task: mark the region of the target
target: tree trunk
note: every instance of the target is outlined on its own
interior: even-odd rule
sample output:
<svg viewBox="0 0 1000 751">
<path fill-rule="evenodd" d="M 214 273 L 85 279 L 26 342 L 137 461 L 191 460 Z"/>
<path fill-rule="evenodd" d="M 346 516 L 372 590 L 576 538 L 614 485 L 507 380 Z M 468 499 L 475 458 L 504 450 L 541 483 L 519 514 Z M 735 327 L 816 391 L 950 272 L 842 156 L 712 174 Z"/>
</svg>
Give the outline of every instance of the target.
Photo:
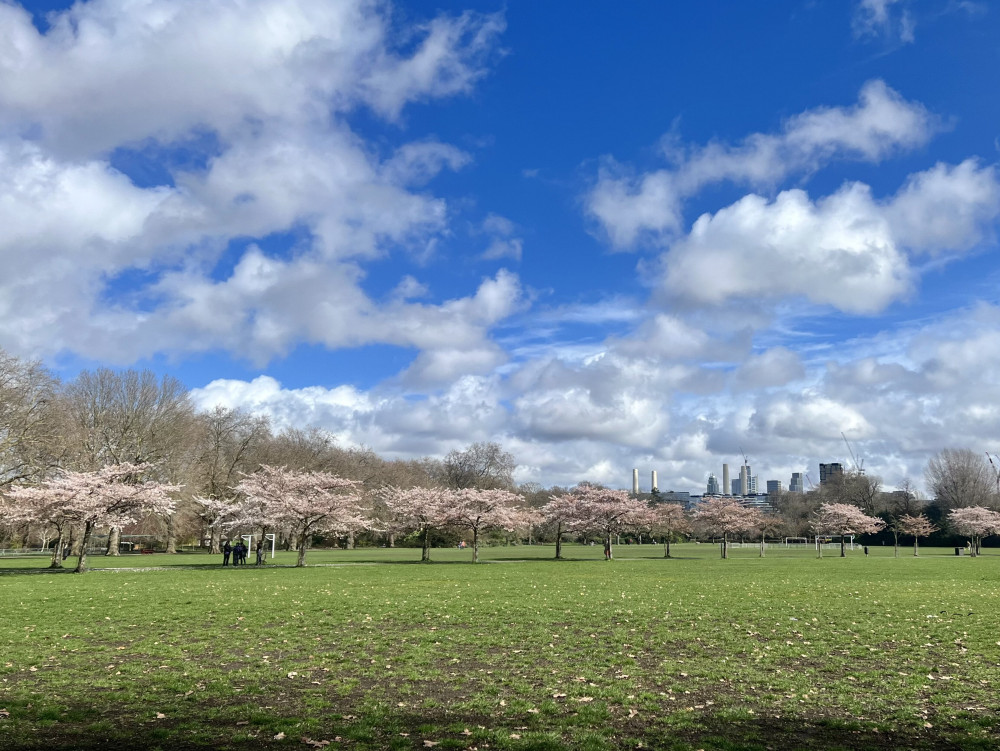
<svg viewBox="0 0 1000 751">
<path fill-rule="evenodd" d="M 86 569 L 87 549 L 93 528 L 91 523 L 87 522 L 84 527 L 82 538 L 80 541 L 80 551 L 77 565 L 73 572 L 77 573 L 83 573 Z"/>
<path fill-rule="evenodd" d="M 562 559 L 562 526 L 561 522 L 558 522 L 557 525 L 556 546 L 555 551 L 555 559 Z"/>
<path fill-rule="evenodd" d="M 846 539 L 844 534 L 841 534 L 840 557 L 846 557 Z"/>
<path fill-rule="evenodd" d="M 727 536 L 728 535 L 724 534 L 722 543 L 721 548 L 721 555 L 722 559 L 728 559 L 728 541 Z"/>
<path fill-rule="evenodd" d="M 430 531 L 430 527 L 424 527 L 423 544 L 421 558 L 421 562 L 430 562 L 430 543 L 429 539 Z"/>
<path fill-rule="evenodd" d="M 351 550 L 355 549 L 354 532 L 350 530 L 347 535 L 346 549 Z"/>
<path fill-rule="evenodd" d="M 612 535 L 609 533 L 606 539 L 606 544 L 608 555 L 608 560 L 613 560 Z M 619 542 L 620 544 L 620 537 Z"/>
<path fill-rule="evenodd" d="M 818 558 L 822 558 L 822 545 L 819 536 L 817 535 L 815 539 L 817 548 Z"/>
<path fill-rule="evenodd" d="M 221 533 L 219 529 L 215 527 L 210 527 L 210 546 L 209 553 L 214 555 L 221 554 L 221 549 L 220 541 L 221 539 Z"/>
<path fill-rule="evenodd" d="M 107 546 L 105 554 L 107 556 L 118 556 L 120 553 L 120 537 L 121 531 L 119 527 L 110 527 Z"/>
<path fill-rule="evenodd" d="M 670 540 L 671 534 L 664 535 L 664 558 L 671 558 L 670 549 Z"/>
<path fill-rule="evenodd" d="M 760 553 L 759 557 L 764 558 L 766 554 L 765 543 L 765 536 L 762 530 L 762 534 L 760 544 Z"/>
<path fill-rule="evenodd" d="M 169 514 L 166 519 L 167 538 L 166 539 L 166 548 L 165 552 L 168 554 L 177 554 L 177 540 L 175 514 Z"/>
<path fill-rule="evenodd" d="M 63 529 L 60 525 L 58 532 L 58 535 L 54 549 L 53 549 L 49 568 L 58 569 L 63 568 L 64 533 Z"/>
<path fill-rule="evenodd" d="M 914 542 L 914 556 L 917 557 L 918 555 L 918 539 L 919 538 L 915 537 Z"/>
<path fill-rule="evenodd" d="M 899 548 L 898 533 L 894 532 L 894 557 L 899 557 Z"/>
<path fill-rule="evenodd" d="M 296 567 L 304 567 L 305 565 L 307 542 L 309 537 L 308 533 L 304 532 L 299 536 L 298 547 L 298 555 Z"/>
<path fill-rule="evenodd" d="M 390 549 L 395 547 L 395 533 L 389 532 L 387 540 L 387 545 Z"/>
<path fill-rule="evenodd" d="M 477 527 L 473 527 L 473 563 L 479 563 L 479 558 L 478 554 L 479 552 L 479 536 Z"/>
</svg>

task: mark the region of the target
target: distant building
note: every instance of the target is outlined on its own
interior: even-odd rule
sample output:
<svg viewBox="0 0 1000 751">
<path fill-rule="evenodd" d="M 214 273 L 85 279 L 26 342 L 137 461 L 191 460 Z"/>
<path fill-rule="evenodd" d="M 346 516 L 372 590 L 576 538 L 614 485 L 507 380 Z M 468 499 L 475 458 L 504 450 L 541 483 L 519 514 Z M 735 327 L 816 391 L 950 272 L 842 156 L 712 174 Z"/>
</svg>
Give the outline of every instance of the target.
<svg viewBox="0 0 1000 751">
<path fill-rule="evenodd" d="M 741 483 L 740 479 L 735 479 L 731 481 L 730 494 L 734 496 L 740 496 L 744 495 L 741 489 Z"/>
<path fill-rule="evenodd" d="M 740 490 L 738 494 L 742 496 L 748 496 L 751 492 L 751 475 L 750 466 L 746 464 L 741 466 L 739 479 L 740 485 Z"/>
<path fill-rule="evenodd" d="M 754 475 L 749 478 L 748 487 L 748 495 L 757 495 L 759 492 L 759 476 Z"/>
<path fill-rule="evenodd" d="M 824 485 L 838 477 L 843 476 L 843 466 L 839 463 L 827 463 L 829 464 L 820 463 L 819 466 L 820 486 Z"/>
<path fill-rule="evenodd" d="M 783 491 L 782 482 L 779 480 L 768 480 L 766 484 L 767 495 L 770 496 L 779 494 Z"/>
<path fill-rule="evenodd" d="M 718 479 L 714 474 L 710 474 L 708 479 L 706 493 L 708 495 L 721 495 L 720 485 Z"/>
<path fill-rule="evenodd" d="M 789 488 L 789 492 L 798 493 L 804 493 L 804 474 L 796 472 L 792 473 Z"/>
</svg>

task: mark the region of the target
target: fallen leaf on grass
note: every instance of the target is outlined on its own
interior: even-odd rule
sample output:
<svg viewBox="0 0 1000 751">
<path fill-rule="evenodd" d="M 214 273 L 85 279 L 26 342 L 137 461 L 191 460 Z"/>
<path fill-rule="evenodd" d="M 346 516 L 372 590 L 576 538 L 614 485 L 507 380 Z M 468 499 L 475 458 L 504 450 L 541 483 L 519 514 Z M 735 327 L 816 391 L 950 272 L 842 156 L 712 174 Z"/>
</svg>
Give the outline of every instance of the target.
<svg viewBox="0 0 1000 751">
<path fill-rule="evenodd" d="M 242 726 L 250 724 L 249 723 L 249 721 L 239 721 L 235 724 L 238 726 Z"/>
<path fill-rule="evenodd" d="M 557 699 L 566 698 L 567 695 L 564 693 L 554 693 L 553 695 L 552 693 L 552 698 Z"/>
<path fill-rule="evenodd" d="M 923 727 L 928 729 L 933 728 L 933 725 L 929 722 L 925 722 L 923 726 Z"/>
<path fill-rule="evenodd" d="M 331 744 L 329 740 L 324 740 L 318 741 L 304 736 L 300 739 L 304 744 L 309 745 L 315 748 L 322 748 Z"/>
<path fill-rule="evenodd" d="M 472 732 L 467 728 L 466 728 L 461 731 L 460 735 L 467 736 L 471 736 Z"/>
<path fill-rule="evenodd" d="M 158 719 L 165 719 L 166 715 L 163 713 L 157 712 L 155 718 Z"/>
<path fill-rule="evenodd" d="M 526 712 L 533 714 L 537 714 L 541 711 L 540 710 L 536 708 L 529 708 Z"/>
<path fill-rule="evenodd" d="M 436 746 L 440 743 L 439 742 L 427 740 L 423 740 L 423 747 L 428 748 Z"/>
<path fill-rule="evenodd" d="M 285 732 L 280 732 L 273 736 L 272 740 L 282 740 L 286 737 L 284 733 Z"/>
<path fill-rule="evenodd" d="M 638 711 L 635 709 L 630 709 L 628 715 L 629 719 L 630 719 L 638 715 Z"/>
<path fill-rule="evenodd" d="M 592 697 L 578 697 L 575 701 L 583 703 L 591 702 L 595 699 Z"/>
<path fill-rule="evenodd" d="M 288 673 L 287 674 L 287 678 L 291 679 L 297 676 L 298 674 L 297 672 L 293 671 Z"/>
<path fill-rule="evenodd" d="M 0 709 L 0 719 L 10 718 L 10 712 L 6 709 Z"/>
</svg>

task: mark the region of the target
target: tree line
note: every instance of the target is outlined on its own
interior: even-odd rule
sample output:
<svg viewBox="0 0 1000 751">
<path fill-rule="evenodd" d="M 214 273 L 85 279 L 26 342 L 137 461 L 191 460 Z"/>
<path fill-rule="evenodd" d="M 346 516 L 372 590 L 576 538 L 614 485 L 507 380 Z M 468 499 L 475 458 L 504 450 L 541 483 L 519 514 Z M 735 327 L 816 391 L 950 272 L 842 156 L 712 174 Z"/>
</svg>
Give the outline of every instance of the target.
<svg viewBox="0 0 1000 751">
<path fill-rule="evenodd" d="M 107 532 L 104 553 L 118 555 L 122 529 L 156 538 L 167 552 L 176 552 L 179 541 L 204 540 L 217 553 L 224 535 L 269 528 L 304 561 L 306 548 L 318 537 L 338 538 L 347 548 L 361 542 L 395 545 L 399 540 L 420 546 L 426 559 L 432 546 L 471 535 L 476 558 L 481 535 L 514 535 L 555 543 L 558 558 L 564 537 L 602 539 L 611 558 L 611 542 L 622 536 L 661 540 L 668 558 L 670 542 L 690 534 L 722 537 L 725 556 L 728 540 L 807 535 L 890 534 L 898 549 L 900 537 L 925 538 L 940 530 L 969 537 L 976 553 L 983 538 L 1000 531 L 998 476 L 988 457 L 966 449 L 945 449 L 929 461 L 926 480 L 935 500 L 921 500 L 908 480 L 896 491 L 884 492 L 878 476 L 850 471 L 809 493 L 781 493 L 770 514 L 721 499 L 708 499 L 690 514 L 674 504 L 648 502 L 589 482 L 572 489 L 514 484 L 515 459 L 495 443 L 477 443 L 439 459 L 388 460 L 366 448 L 342 447 L 327 433 L 311 427 L 274 431 L 267 418 L 222 406 L 198 412 L 180 381 L 146 371 L 96 369 L 63 384 L 39 363 L 0 352 L 0 547 L 53 546 L 53 565 L 62 565 L 62 554 L 83 556 L 98 530 Z M 100 515 L 83 510 L 85 497 L 109 502 Z M 310 500 L 328 509 L 308 510 Z"/>
</svg>

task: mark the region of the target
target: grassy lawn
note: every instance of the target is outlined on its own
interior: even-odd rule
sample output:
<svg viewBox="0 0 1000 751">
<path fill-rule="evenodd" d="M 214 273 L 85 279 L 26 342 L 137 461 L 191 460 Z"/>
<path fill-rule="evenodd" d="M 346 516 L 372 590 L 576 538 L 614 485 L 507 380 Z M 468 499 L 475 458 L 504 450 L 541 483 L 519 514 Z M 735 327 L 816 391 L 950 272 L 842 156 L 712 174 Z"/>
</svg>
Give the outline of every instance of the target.
<svg viewBox="0 0 1000 751">
<path fill-rule="evenodd" d="M 308 569 L 292 569 L 293 554 L 283 554 L 263 568 L 222 569 L 220 557 L 192 554 L 90 559 L 96 570 L 82 576 L 41 570 L 43 559 L 0 559 L 0 749 L 95 748 L 117 743 L 140 749 L 239 748 L 329 748 L 582 749 L 996 748 L 1000 739 L 997 669 L 1000 665 L 1000 554 L 958 559 L 951 549 L 926 549 L 915 559 L 910 549 L 873 548 L 869 556 L 776 550 L 761 560 L 754 549 L 737 549 L 723 562 L 715 545 L 674 545 L 672 561 L 653 546 L 619 546 L 616 562 L 604 562 L 601 547 L 566 546 L 567 561 L 551 561 L 551 546 L 484 548 L 485 565 L 470 566 L 471 550 L 434 550 L 432 564 L 418 564 L 419 550 L 310 551 Z"/>
</svg>

